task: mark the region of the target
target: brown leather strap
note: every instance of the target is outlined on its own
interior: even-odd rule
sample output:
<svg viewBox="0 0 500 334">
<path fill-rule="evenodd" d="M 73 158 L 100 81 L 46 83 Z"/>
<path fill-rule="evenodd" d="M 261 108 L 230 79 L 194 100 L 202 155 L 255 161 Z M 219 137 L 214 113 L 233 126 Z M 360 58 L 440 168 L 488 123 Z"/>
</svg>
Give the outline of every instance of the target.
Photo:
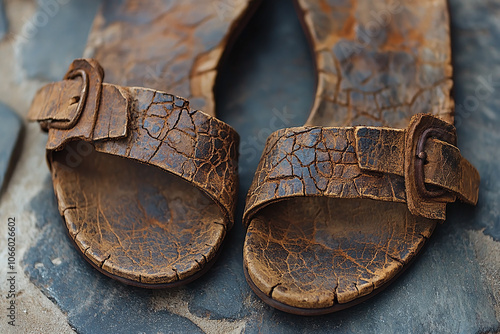
<svg viewBox="0 0 500 334">
<path fill-rule="evenodd" d="M 330 127 L 302 127 L 279 130 L 269 137 L 247 198 L 244 221 L 247 225 L 253 215 L 261 208 L 277 201 L 296 196 L 324 196 L 336 198 L 366 198 L 384 201 L 406 202 L 412 214 L 428 218 L 444 220 L 446 203 L 454 201 L 456 196 L 468 203 L 475 204 L 478 198 L 479 175 L 475 168 L 461 156 L 459 149 L 455 145 L 455 130 L 453 126 L 429 114 L 420 114 L 413 117 L 407 129 L 396 129 L 358 126 L 342 128 Z M 435 137 L 451 141 L 446 142 Z"/>
<path fill-rule="evenodd" d="M 39 121 L 44 129 L 48 131 L 48 140 L 46 148 L 50 157 L 53 151 L 62 149 L 69 141 L 84 140 L 93 144 L 97 151 L 129 158 L 161 168 L 186 180 L 202 190 L 217 203 L 226 214 L 231 223 L 233 223 L 238 189 L 237 152 L 239 137 L 235 130 L 223 122 L 200 111 L 190 109 L 187 100 L 168 94 L 144 88 L 128 88 L 102 83 L 103 71 L 95 60 L 76 60 L 71 66 L 69 74 L 70 79 L 48 85 L 39 90 L 31 107 L 28 118 L 33 121 Z M 85 74 L 74 76 L 70 74 L 83 69 Z M 77 105 L 80 101 L 84 101 L 80 112 Z M 85 94 L 85 80 L 88 80 L 88 88 Z M 87 79 L 79 79 L 86 75 Z"/>
</svg>

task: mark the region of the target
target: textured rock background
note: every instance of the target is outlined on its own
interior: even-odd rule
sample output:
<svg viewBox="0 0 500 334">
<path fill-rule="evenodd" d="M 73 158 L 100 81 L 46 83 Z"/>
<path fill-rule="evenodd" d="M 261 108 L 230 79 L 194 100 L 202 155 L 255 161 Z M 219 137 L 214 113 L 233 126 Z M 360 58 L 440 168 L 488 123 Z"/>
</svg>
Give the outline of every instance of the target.
<svg viewBox="0 0 500 334">
<path fill-rule="evenodd" d="M 77 254 L 66 235 L 58 213 L 49 175 L 44 159 L 45 137 L 35 124 L 26 125 L 21 148 L 14 155 L 19 157 L 0 200 L 0 262 L 0 310 L 6 309 L 6 223 L 8 217 L 17 217 L 18 326 L 15 330 L 6 324 L 5 311 L 0 312 L 0 333 L 98 333 L 102 332 L 163 333 L 189 332 L 196 333 L 318 332 L 365 333 L 500 333 L 500 165 L 500 131 L 500 94 L 500 4 L 494 0 L 450 0 L 455 69 L 456 116 L 460 147 L 463 153 L 480 171 L 482 180 L 479 205 L 475 208 L 451 204 L 446 224 L 439 227 L 421 256 L 399 280 L 377 297 L 351 309 L 327 316 L 308 318 L 289 315 L 275 310 L 262 303 L 250 290 L 243 277 L 241 252 L 244 233 L 241 222 L 237 222 L 217 263 L 204 277 L 182 288 L 162 291 L 150 291 L 124 286 L 98 273 Z M 306 40 L 289 0 L 265 1 L 235 46 L 221 72 L 217 91 L 218 115 L 237 129 L 241 136 L 239 218 L 243 207 L 243 202 L 267 136 L 279 128 L 304 124 L 314 93 L 314 72 Z M 12 109 L 22 117 L 26 115 L 33 93 L 46 81 L 60 78 L 73 58 L 81 56 L 99 0 L 5 0 L 0 15 L 0 100 L 3 104 L 0 125 L 0 165 L 7 161 L 20 128 L 9 124 L 3 110 Z"/>
</svg>

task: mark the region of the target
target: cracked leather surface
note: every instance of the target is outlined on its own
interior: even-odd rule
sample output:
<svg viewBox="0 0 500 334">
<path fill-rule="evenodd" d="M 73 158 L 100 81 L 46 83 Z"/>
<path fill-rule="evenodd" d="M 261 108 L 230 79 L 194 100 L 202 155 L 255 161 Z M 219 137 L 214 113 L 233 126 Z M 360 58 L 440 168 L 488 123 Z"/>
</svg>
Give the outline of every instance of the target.
<svg viewBox="0 0 500 334">
<path fill-rule="evenodd" d="M 203 269 L 208 262 L 213 260 L 225 236 L 228 223 L 224 214 L 218 205 L 195 187 L 157 168 L 137 163 L 131 160 L 94 152 L 87 156 L 77 168 L 68 168 L 63 164 L 71 149 L 77 151 L 76 145 L 69 145 L 65 150 L 54 154 L 53 171 L 53 181 L 56 194 L 69 234 L 78 248 L 94 265 L 111 274 L 144 284 L 167 284 L 186 279 Z"/>
<path fill-rule="evenodd" d="M 406 128 L 412 115 L 423 112 L 435 115 L 452 124 L 454 103 L 449 94 L 452 84 L 451 51 L 449 33 L 449 17 L 446 1 L 428 0 L 424 1 L 356 0 L 296 0 L 302 12 L 302 17 L 311 40 L 317 68 L 317 97 L 306 125 L 340 126 L 367 125 Z"/>
<path fill-rule="evenodd" d="M 338 128 L 301 127 L 280 130 L 272 134 L 269 138 L 247 198 L 246 211 L 258 210 L 260 206 L 270 203 L 274 200 L 300 196 L 325 196 L 339 198 L 374 198 L 385 201 L 404 202 L 405 198 L 404 178 L 393 174 L 377 175 L 370 173 L 364 173 L 359 166 L 356 151 L 354 128 Z M 246 219 L 251 220 L 251 213 L 247 213 Z"/>
<path fill-rule="evenodd" d="M 96 142 L 95 147 L 97 151 L 129 158 L 155 166 L 178 176 L 200 188 L 216 202 L 220 205 L 226 216 L 226 222 L 231 227 L 234 221 L 234 216 L 238 186 L 237 171 L 237 148 L 239 141 L 238 135 L 231 127 L 215 118 L 207 115 L 200 111 L 190 109 L 188 100 L 156 91 L 137 88 L 132 88 L 128 90 L 132 97 L 130 134 L 127 138 L 121 140 Z M 116 110 L 113 100 L 108 102 L 113 106 L 110 110 Z"/>
<path fill-rule="evenodd" d="M 150 0 L 146 2 L 122 1 L 105 2 L 94 22 L 86 52 L 98 60 L 80 60 L 75 62 L 72 69 L 84 68 L 88 74 L 89 86 L 82 113 L 76 111 L 84 80 L 78 77 L 53 84 L 40 90 L 30 111 L 30 118 L 41 121 L 42 128 L 49 131 L 47 146 L 55 193 L 70 236 L 84 257 L 103 273 L 131 284 L 152 287 L 156 285 L 171 286 L 195 278 L 212 264 L 233 221 L 238 184 L 237 165 L 238 136 L 234 130 L 214 117 L 212 90 L 220 58 L 232 32 L 237 28 L 253 1 L 242 1 L 226 10 L 222 21 L 214 9 L 204 4 L 194 6 L 191 2 Z M 75 120 L 77 124 L 69 129 L 54 128 Z M 97 61 L 106 69 L 106 81 L 113 84 L 102 84 L 105 75 Z M 147 86 L 151 89 L 124 86 Z M 189 99 L 175 97 L 182 94 Z M 204 106 L 203 113 L 197 107 Z"/>
<path fill-rule="evenodd" d="M 244 221 L 248 225 L 244 248 L 244 265 L 251 281 L 260 292 L 284 306 L 303 309 L 342 308 L 342 304 L 353 303 L 383 287 L 405 269 L 431 235 L 438 221 L 444 219 L 446 202 L 455 200 L 454 194 L 424 201 L 417 191 L 413 161 L 416 157 L 415 147 L 422 128 L 414 124 L 437 123 L 446 130 L 453 121 L 453 101 L 450 96 L 452 70 L 447 1 L 349 1 L 297 0 L 298 7 L 313 48 L 316 62 L 318 83 L 315 103 L 305 127 L 280 130 L 270 136 L 248 195 Z M 469 203 L 476 203 L 479 174 L 464 160 L 455 146 L 432 138 L 424 145 L 428 156 L 424 171 L 425 182 L 444 186 Z M 430 122 L 421 113 L 437 115 L 442 121 L 432 117 Z M 389 128 L 354 128 L 359 125 Z"/>
<path fill-rule="evenodd" d="M 122 86 L 132 86 L 149 87 L 184 97 L 189 100 L 193 108 L 200 109 L 211 115 L 215 115 L 215 107 L 213 89 L 217 73 L 217 67 L 223 54 L 235 31 L 239 29 L 242 20 L 247 18 L 247 11 L 253 9 L 258 1 L 253 0 L 235 1 L 222 4 L 196 0 L 170 1 L 149 0 L 145 1 L 123 0 L 105 1 L 94 22 L 85 53 L 85 57 L 98 59 L 107 72 L 107 81 Z"/>
<path fill-rule="evenodd" d="M 436 226 L 434 221 L 410 215 L 404 204 L 354 199 L 340 199 L 334 200 L 324 197 L 318 198 L 295 198 L 268 206 L 261 210 L 251 222 L 247 232 L 245 248 L 245 264 L 253 282 L 266 294 L 283 303 L 302 308 L 319 308 L 333 306 L 338 303 L 345 303 L 364 295 L 368 294 L 388 281 L 419 251 Z"/>
<path fill-rule="evenodd" d="M 247 198 L 245 221 L 252 220 L 252 213 L 269 204 L 281 199 L 300 196 L 323 196 L 335 198 L 362 198 L 395 202 L 407 202 L 405 179 L 405 150 L 416 145 L 413 141 L 407 145 L 404 138 L 409 136 L 405 130 L 385 128 L 363 127 L 359 126 L 342 128 L 322 127 L 299 127 L 280 130 L 270 135 Z M 478 195 L 479 175 L 472 165 L 460 156 L 460 151 L 454 145 L 432 138 L 426 144 L 427 162 L 424 166 L 425 183 L 437 186 L 457 195 L 470 204 L 476 204 Z M 412 214 L 437 219 L 445 219 L 445 202 L 454 201 L 454 196 L 442 198 L 443 202 L 436 203 L 435 199 L 427 201 L 427 210 L 409 208 Z M 418 115 L 411 120 L 413 124 L 423 119 L 429 123 L 439 123 L 438 119 L 428 116 Z M 415 206 L 422 206 L 420 195 L 416 200 Z M 410 152 L 408 161 L 417 154 Z M 413 169 L 409 167 L 409 175 Z M 419 137 L 414 135 L 411 139 Z"/>
<path fill-rule="evenodd" d="M 190 109 L 188 100 L 145 88 L 126 88 L 103 83 L 97 109 L 93 111 L 86 107 L 75 126 L 70 129 L 53 129 L 54 123 L 49 123 L 47 147 L 49 162 L 52 168 L 55 193 L 58 199 L 60 213 L 64 216 L 69 233 L 77 246 L 93 264 L 111 274 L 145 284 L 163 284 L 185 279 L 202 269 L 215 255 L 234 220 L 235 202 L 238 188 L 237 169 L 237 147 L 239 139 L 237 133 L 226 124 L 200 111 Z M 30 119 L 41 121 L 66 121 L 71 118 L 65 108 L 46 109 L 55 102 L 66 107 L 66 100 L 75 94 L 74 86 L 67 81 L 51 84 L 39 91 L 30 112 Z M 74 133 L 80 134 L 91 128 L 88 142 L 78 141 Z M 96 61 L 76 60 L 75 64 L 92 64 L 98 69 Z M 95 119 L 94 127 L 81 121 L 86 119 Z"/>
</svg>

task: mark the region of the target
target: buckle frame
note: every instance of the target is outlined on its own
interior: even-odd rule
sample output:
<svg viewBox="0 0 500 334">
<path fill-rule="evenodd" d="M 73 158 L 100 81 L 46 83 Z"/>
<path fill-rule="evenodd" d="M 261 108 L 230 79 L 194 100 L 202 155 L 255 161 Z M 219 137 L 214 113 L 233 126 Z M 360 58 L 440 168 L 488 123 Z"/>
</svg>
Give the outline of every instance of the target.
<svg viewBox="0 0 500 334">
<path fill-rule="evenodd" d="M 415 183 L 417 190 L 422 197 L 429 198 L 433 198 L 440 197 L 446 194 L 448 192 L 444 189 L 429 190 L 425 184 L 424 168 L 425 162 L 427 158 L 427 154 L 425 151 L 425 144 L 429 138 L 435 138 L 453 144 L 455 137 L 450 133 L 442 128 L 432 127 L 423 131 L 419 137 L 417 141 L 415 167 Z"/>
<path fill-rule="evenodd" d="M 85 70 L 80 68 L 69 72 L 64 76 L 64 80 L 71 80 L 76 78 L 80 76 L 82 79 L 82 87 L 78 102 L 76 114 L 71 121 L 64 122 L 60 121 L 53 121 L 47 122 L 46 127 L 56 129 L 63 130 L 67 130 L 73 128 L 79 120 L 84 108 L 87 98 L 89 90 L 89 74 Z"/>
</svg>

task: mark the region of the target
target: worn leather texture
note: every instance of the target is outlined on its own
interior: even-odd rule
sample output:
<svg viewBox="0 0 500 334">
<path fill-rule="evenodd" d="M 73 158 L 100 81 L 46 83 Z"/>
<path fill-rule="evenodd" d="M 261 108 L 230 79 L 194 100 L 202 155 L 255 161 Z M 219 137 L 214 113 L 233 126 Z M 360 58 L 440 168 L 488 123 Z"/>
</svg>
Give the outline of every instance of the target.
<svg viewBox="0 0 500 334">
<path fill-rule="evenodd" d="M 330 1 L 296 0 L 297 8 L 312 46 L 316 62 L 318 83 L 315 102 L 307 122 L 303 127 L 279 130 L 269 137 L 253 182 L 248 194 L 244 218 L 247 230 L 244 248 L 244 264 L 250 284 L 266 302 L 285 311 L 300 314 L 323 314 L 351 306 L 375 294 L 397 277 L 417 255 L 439 222 L 444 220 L 446 204 L 458 197 L 471 205 L 477 202 L 479 174 L 461 155 L 456 145 L 453 124 L 453 101 L 451 97 L 452 75 L 448 12 L 446 1 Z M 417 148 L 425 131 L 435 127 L 447 135 L 442 138 L 434 135 L 425 140 L 422 153 Z M 426 193 L 434 193 L 435 197 L 427 197 Z M 418 177 L 424 179 L 419 186 Z"/>
<path fill-rule="evenodd" d="M 295 0 L 307 34 L 311 42 L 317 69 L 317 83 L 316 98 L 306 125 L 333 126 L 351 126 L 358 125 L 406 128 L 412 115 L 419 113 L 430 113 L 452 124 L 454 103 L 449 93 L 453 85 L 452 74 L 449 15 L 446 1 L 426 0 L 422 1 L 360 0 L 334 0 L 330 1 L 316 0 Z"/>
<path fill-rule="evenodd" d="M 213 88 L 218 66 L 224 50 L 255 6 L 253 1 L 240 1 L 225 12 L 222 20 L 208 3 L 194 5 L 192 2 L 148 0 L 140 1 L 105 1 L 97 16 L 89 38 L 86 53 L 96 58 L 76 60 L 64 80 L 44 87 L 37 93 L 30 111 L 30 119 L 39 120 L 43 130 L 48 131 L 47 154 L 60 212 L 63 217 L 69 234 L 76 247 L 91 264 L 105 274 L 126 283 L 146 287 L 170 287 L 186 283 L 198 277 L 212 265 L 233 222 L 238 185 L 237 164 L 238 135 L 232 128 L 214 117 L 213 102 Z"/>
<path fill-rule="evenodd" d="M 418 137 L 406 130 L 356 126 L 358 127 L 302 127 L 279 130 L 269 137 L 248 196 L 246 207 L 245 223 L 252 219 L 252 212 L 258 211 L 263 206 L 288 198 L 302 196 L 324 196 L 334 198 L 364 198 L 382 201 L 407 202 L 407 189 L 412 189 L 410 213 L 432 219 L 445 219 L 445 203 L 454 200 L 457 195 L 470 204 L 475 204 L 478 198 L 479 174 L 471 164 L 461 156 L 458 147 L 431 137 L 426 144 L 427 162 L 424 166 L 425 183 L 447 190 L 448 195 L 427 200 L 418 195 L 413 177 L 415 168 L 412 163 L 416 158 L 415 152 L 407 148 L 416 147 Z M 420 114 L 412 118 L 412 124 L 424 119 L 429 127 L 434 123 L 449 127 L 446 123 L 430 115 Z M 450 130 L 454 135 L 455 129 L 450 126 Z M 406 178 L 405 170 L 410 175 Z M 406 137 L 411 142 L 406 143 Z M 411 166 L 405 166 L 406 161 Z"/>
<path fill-rule="evenodd" d="M 29 119 L 41 122 L 43 128 L 48 130 L 47 150 L 60 212 L 64 217 L 70 234 L 79 249 L 98 267 L 113 275 L 145 284 L 166 284 L 185 279 L 202 269 L 209 261 L 213 260 L 226 232 L 233 224 L 238 186 L 237 167 L 237 155 L 238 135 L 231 127 L 211 116 L 190 108 L 187 100 L 168 94 L 144 88 L 128 88 L 92 81 L 93 76 L 103 77 L 103 71 L 95 60 L 81 60 L 73 62 L 70 72 L 75 68 L 91 69 L 89 92 L 97 91 L 102 94 L 91 100 L 87 97 L 80 99 L 98 102 L 86 104 L 80 116 L 72 111 L 77 90 L 73 83 L 79 79 L 70 79 L 44 86 L 37 94 L 29 114 Z M 190 198 L 187 208 L 178 202 L 180 198 Z M 73 127 L 66 129 L 64 124 L 74 123 L 75 116 L 77 121 Z"/>
<path fill-rule="evenodd" d="M 132 86 L 149 87 L 184 97 L 190 101 L 192 107 L 201 110 L 210 115 L 215 115 L 215 106 L 213 90 L 217 74 L 217 67 L 227 48 L 260 0 L 233 1 L 229 3 L 215 3 L 208 1 L 186 0 L 165 1 L 153 0 L 139 1 L 129 0 L 125 1 L 111 0 L 105 1 L 94 22 L 85 53 L 85 57 L 98 59 L 102 66 L 106 69 L 108 82 L 124 86 Z"/>
<path fill-rule="evenodd" d="M 69 142 L 80 139 L 80 128 L 91 129 L 92 134 L 88 138 L 94 145 L 96 151 L 128 158 L 160 168 L 194 184 L 220 205 L 230 225 L 234 222 L 234 216 L 238 184 L 237 175 L 237 148 L 239 141 L 238 135 L 230 126 L 215 118 L 190 108 L 188 100 L 168 94 L 144 88 L 129 88 L 106 84 L 97 90 L 102 92 L 96 111 L 86 107 L 82 118 L 90 114 L 89 119 L 93 119 L 95 124 L 89 126 L 88 122 L 78 122 L 70 129 L 53 129 L 54 124 L 60 124 L 68 119 L 66 108 L 62 108 L 74 93 L 74 86 L 65 80 L 42 88 L 37 94 L 33 105 L 28 116 L 30 120 L 44 122 L 50 119 L 47 147 L 48 151 L 61 150 Z M 76 60 L 75 63 L 88 63 L 84 60 Z M 57 107 L 46 110 L 54 103 Z"/>
</svg>

